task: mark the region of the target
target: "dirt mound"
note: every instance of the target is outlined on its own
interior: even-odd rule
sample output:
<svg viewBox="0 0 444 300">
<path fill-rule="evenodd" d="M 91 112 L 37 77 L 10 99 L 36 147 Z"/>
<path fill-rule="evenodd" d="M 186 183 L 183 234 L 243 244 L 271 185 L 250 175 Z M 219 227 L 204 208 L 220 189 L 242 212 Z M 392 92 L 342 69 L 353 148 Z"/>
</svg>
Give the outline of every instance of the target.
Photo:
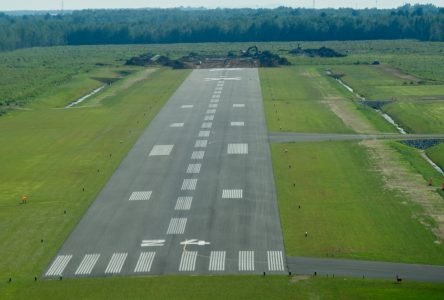
<svg viewBox="0 0 444 300">
<path fill-rule="evenodd" d="M 337 52 L 330 48 L 325 47 L 321 47 L 317 49 L 303 49 L 300 47 L 294 49 L 289 51 L 289 53 L 295 55 L 299 56 L 320 57 L 344 57 L 347 55 Z"/>
</svg>

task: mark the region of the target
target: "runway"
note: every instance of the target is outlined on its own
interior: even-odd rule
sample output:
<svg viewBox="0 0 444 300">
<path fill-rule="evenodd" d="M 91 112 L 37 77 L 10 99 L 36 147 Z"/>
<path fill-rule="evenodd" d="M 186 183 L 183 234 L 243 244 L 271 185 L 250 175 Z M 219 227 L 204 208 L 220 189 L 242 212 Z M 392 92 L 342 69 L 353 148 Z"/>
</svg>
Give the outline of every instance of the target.
<svg viewBox="0 0 444 300">
<path fill-rule="evenodd" d="M 285 273 L 287 269 L 264 113 L 259 79 L 257 69 L 209 69 L 205 70 L 194 70 L 163 108 L 138 140 L 43 274 L 45 278 L 61 277 L 100 277 L 121 275 L 202 274 L 240 274 Z"/>
</svg>

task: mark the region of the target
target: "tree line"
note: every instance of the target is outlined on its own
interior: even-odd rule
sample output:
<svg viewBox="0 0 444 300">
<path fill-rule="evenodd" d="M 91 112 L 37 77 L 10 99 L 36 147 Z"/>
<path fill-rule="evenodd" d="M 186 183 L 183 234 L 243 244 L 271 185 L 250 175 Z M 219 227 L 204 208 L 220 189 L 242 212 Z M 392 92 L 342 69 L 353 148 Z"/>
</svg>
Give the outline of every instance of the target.
<svg viewBox="0 0 444 300">
<path fill-rule="evenodd" d="M 372 9 L 357 10 L 351 9 L 296 9 L 284 7 L 273 9 L 161 9 L 85 10 L 66 13 L 11 15 L 0 13 L 0 50 L 11 50 L 19 48 L 42 46 L 67 45 L 181 43 L 206 42 L 292 41 L 359 40 L 392 39 L 416 39 L 426 41 L 444 41 L 444 8 L 439 8 L 432 5 L 406 5 L 395 9 L 382 10 Z"/>
</svg>

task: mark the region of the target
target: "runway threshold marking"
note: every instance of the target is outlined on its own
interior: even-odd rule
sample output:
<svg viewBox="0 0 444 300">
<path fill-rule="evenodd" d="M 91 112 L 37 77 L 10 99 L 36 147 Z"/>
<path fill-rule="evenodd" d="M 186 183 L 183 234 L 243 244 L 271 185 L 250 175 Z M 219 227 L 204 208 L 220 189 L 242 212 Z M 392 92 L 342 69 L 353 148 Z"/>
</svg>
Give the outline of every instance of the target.
<svg viewBox="0 0 444 300">
<path fill-rule="evenodd" d="M 196 188 L 197 183 L 197 179 L 195 178 L 191 178 L 193 179 L 184 179 L 183 182 L 181 189 L 182 190 L 195 190 Z"/>
<path fill-rule="evenodd" d="M 232 144 L 228 144 L 227 150 L 227 154 L 248 154 L 248 144 L 244 143 L 234 143 Z"/>
<path fill-rule="evenodd" d="M 145 273 L 150 272 L 156 253 L 154 252 L 141 252 L 141 253 L 137 262 L 136 266 L 134 270 L 135 273 Z"/>
<path fill-rule="evenodd" d="M 166 156 L 170 155 L 174 145 L 154 145 L 149 155 L 150 156 Z"/>
<path fill-rule="evenodd" d="M 72 255 L 60 255 L 55 259 L 51 266 L 46 273 L 45 276 L 61 276 L 64 270 L 68 264 L 71 259 L 72 259 Z"/>
<path fill-rule="evenodd" d="M 225 189 L 223 190 L 222 191 L 222 199 L 242 199 L 243 197 L 243 190 L 241 189 Z"/>
<path fill-rule="evenodd" d="M 129 201 L 134 201 L 149 200 L 152 194 L 152 191 L 137 191 L 132 193 L 129 199 Z"/>
<path fill-rule="evenodd" d="M 225 269 L 225 265 L 226 251 L 211 251 L 210 258 L 209 267 L 209 271 L 224 271 Z"/>
<path fill-rule="evenodd" d="M 197 251 L 184 251 L 182 254 L 180 263 L 179 267 L 179 271 L 194 271 L 195 269 L 197 255 Z"/>
<path fill-rule="evenodd" d="M 188 196 L 186 197 L 178 197 L 175 207 L 175 210 L 190 210 L 193 198 L 193 197 Z"/>
<path fill-rule="evenodd" d="M 105 270 L 105 274 L 115 274 L 120 273 L 123 266 L 128 255 L 128 253 L 114 253 L 111 258 Z"/>
<path fill-rule="evenodd" d="M 172 218 L 170 221 L 169 226 L 167 230 L 167 234 L 182 234 L 184 233 L 187 221 L 187 218 Z"/>
<path fill-rule="evenodd" d="M 199 131 L 198 137 L 209 137 L 210 133 L 210 131 Z"/>
<path fill-rule="evenodd" d="M 191 159 L 200 160 L 202 160 L 204 157 L 205 151 L 193 151 L 191 157 Z"/>
<path fill-rule="evenodd" d="M 208 141 L 209 140 L 196 140 L 195 145 L 196 148 L 203 148 L 207 147 Z"/>
<path fill-rule="evenodd" d="M 254 271 L 254 251 L 239 251 L 239 271 Z"/>
<path fill-rule="evenodd" d="M 89 275 L 92 271 L 100 256 L 100 254 L 86 254 L 82 260 L 80 264 L 75 272 L 75 275 Z"/>
<path fill-rule="evenodd" d="M 270 271 L 284 271 L 284 267 L 282 251 L 267 251 L 268 269 Z"/>
</svg>

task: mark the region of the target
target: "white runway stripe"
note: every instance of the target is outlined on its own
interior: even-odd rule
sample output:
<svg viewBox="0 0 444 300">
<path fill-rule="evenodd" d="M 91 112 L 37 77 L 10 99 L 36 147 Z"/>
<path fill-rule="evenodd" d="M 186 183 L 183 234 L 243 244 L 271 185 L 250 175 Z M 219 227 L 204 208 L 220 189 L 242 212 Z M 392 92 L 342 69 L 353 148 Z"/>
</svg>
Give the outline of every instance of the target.
<svg viewBox="0 0 444 300">
<path fill-rule="evenodd" d="M 152 193 L 152 191 L 137 191 L 132 193 L 129 199 L 129 201 L 147 200 L 151 199 L 150 198 Z"/>
<path fill-rule="evenodd" d="M 209 270 L 210 271 L 224 271 L 225 269 L 225 262 L 226 252 L 224 251 L 211 251 L 210 257 Z"/>
<path fill-rule="evenodd" d="M 178 197 L 175 207 L 175 210 L 190 210 L 192 202 L 193 197 Z"/>
<path fill-rule="evenodd" d="M 182 190 L 195 190 L 197 182 L 197 179 L 184 179 L 181 189 Z"/>
<path fill-rule="evenodd" d="M 244 122 L 231 122 L 231 124 L 230 122 L 231 126 L 235 127 L 236 126 L 243 127 L 244 126 Z"/>
<path fill-rule="evenodd" d="M 150 272 L 155 256 L 156 253 L 154 252 L 141 252 L 138 261 L 134 270 L 135 273 Z"/>
<path fill-rule="evenodd" d="M 206 112 L 206 114 L 215 114 L 216 113 L 216 109 L 208 109 Z"/>
<path fill-rule="evenodd" d="M 173 148 L 173 145 L 155 145 L 152 149 L 149 155 L 150 156 L 157 156 L 166 155 L 170 155 L 171 152 Z"/>
<path fill-rule="evenodd" d="M 219 99 L 220 97 L 220 95 L 212 95 L 212 98 L 215 99 Z"/>
<path fill-rule="evenodd" d="M 105 274 L 115 274 L 120 273 L 128 254 L 126 253 L 114 253 L 111 258 L 111 259 L 108 264 L 106 269 L 105 270 Z"/>
<path fill-rule="evenodd" d="M 168 226 L 167 234 L 182 234 L 184 233 L 187 221 L 187 218 L 172 218 L 170 221 L 169 228 Z"/>
<path fill-rule="evenodd" d="M 221 94 L 222 91 L 214 91 L 214 94 Z"/>
<path fill-rule="evenodd" d="M 228 144 L 227 153 L 228 154 L 248 154 L 248 144 L 242 143 L 236 143 L 234 144 Z"/>
<path fill-rule="evenodd" d="M 210 133 L 210 131 L 200 131 L 198 137 L 209 137 Z"/>
<path fill-rule="evenodd" d="M 218 106 L 218 104 L 209 104 L 208 108 L 217 108 Z"/>
<path fill-rule="evenodd" d="M 204 121 L 213 121 L 214 119 L 214 115 L 208 115 L 204 117 Z"/>
<path fill-rule="evenodd" d="M 225 199 L 242 199 L 243 195 L 243 190 L 241 189 L 224 189 L 222 192 L 222 198 Z"/>
<path fill-rule="evenodd" d="M 194 271 L 195 269 L 196 260 L 197 256 L 197 251 L 184 251 L 182 254 L 179 269 L 179 271 Z"/>
<path fill-rule="evenodd" d="M 254 271 L 254 251 L 239 251 L 239 271 Z"/>
<path fill-rule="evenodd" d="M 211 98 L 210 103 L 218 103 L 219 101 L 219 99 L 212 99 Z"/>
<path fill-rule="evenodd" d="M 192 156 L 191 154 L 191 159 L 198 159 L 200 160 L 204 158 L 205 151 L 193 151 Z"/>
<path fill-rule="evenodd" d="M 233 108 L 244 108 L 245 106 L 245 104 L 233 104 Z"/>
<path fill-rule="evenodd" d="M 202 164 L 189 164 L 187 169 L 187 173 L 190 174 L 196 174 L 200 173 L 201 165 Z"/>
<path fill-rule="evenodd" d="M 46 273 L 45 276 L 61 276 L 64 270 L 68 264 L 72 257 L 72 255 L 60 255 L 62 256 L 57 256 L 57 257 L 54 261 L 51 266 Z"/>
<path fill-rule="evenodd" d="M 284 267 L 282 251 L 267 251 L 268 265 L 268 270 L 271 271 L 284 271 Z"/>
<path fill-rule="evenodd" d="M 183 127 L 184 125 L 184 123 L 173 123 L 169 125 L 171 126 L 169 127 L 174 127 L 172 128 L 177 127 Z"/>
<path fill-rule="evenodd" d="M 89 275 L 97 262 L 100 256 L 100 254 L 86 254 L 75 272 L 75 275 Z"/>
<path fill-rule="evenodd" d="M 212 123 L 210 122 L 204 122 L 203 124 L 202 122 L 201 128 L 206 129 L 208 129 L 212 127 Z"/>
<path fill-rule="evenodd" d="M 195 147 L 199 147 L 204 148 L 207 146 L 208 140 L 196 140 L 195 145 Z"/>
<path fill-rule="evenodd" d="M 182 105 L 181 108 L 185 108 L 186 109 L 195 107 L 192 105 Z"/>
</svg>

